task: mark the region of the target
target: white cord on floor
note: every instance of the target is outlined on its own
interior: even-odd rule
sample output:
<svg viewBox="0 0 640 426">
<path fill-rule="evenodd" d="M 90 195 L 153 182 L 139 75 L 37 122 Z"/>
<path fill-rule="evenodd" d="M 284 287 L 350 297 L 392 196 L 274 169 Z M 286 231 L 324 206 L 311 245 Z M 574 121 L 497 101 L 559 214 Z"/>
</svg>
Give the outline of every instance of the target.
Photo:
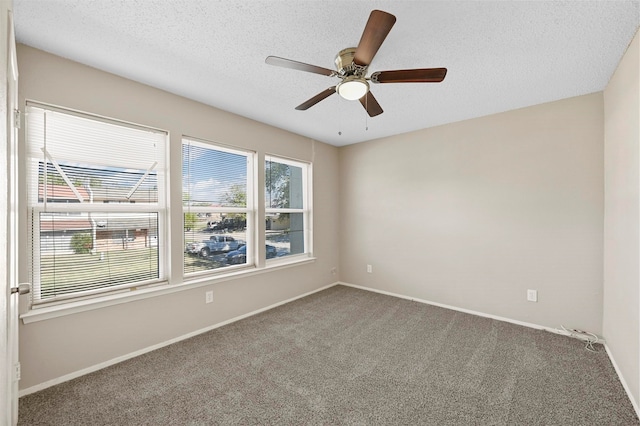
<svg viewBox="0 0 640 426">
<path fill-rule="evenodd" d="M 585 341 L 585 348 L 592 352 L 598 352 L 593 345 L 599 342 L 599 338 L 593 333 L 576 329 L 568 329 L 561 325 L 562 330 L 562 334 Z"/>
</svg>

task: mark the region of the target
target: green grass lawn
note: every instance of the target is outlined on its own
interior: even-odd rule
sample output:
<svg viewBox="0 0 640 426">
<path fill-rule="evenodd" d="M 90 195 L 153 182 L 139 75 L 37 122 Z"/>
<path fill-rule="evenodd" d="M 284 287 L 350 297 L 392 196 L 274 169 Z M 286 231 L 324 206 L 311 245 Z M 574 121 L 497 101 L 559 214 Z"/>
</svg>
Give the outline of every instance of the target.
<svg viewBox="0 0 640 426">
<path fill-rule="evenodd" d="M 108 286 L 113 286 L 158 278 L 159 274 L 157 248 L 143 248 L 139 249 L 117 250 L 102 253 L 90 254 L 44 255 L 41 259 L 41 294 L 42 298 L 74 292 Z"/>
<path fill-rule="evenodd" d="M 157 279 L 159 275 L 157 248 L 142 248 L 140 249 L 117 250 L 101 253 L 89 254 L 44 255 L 41 259 L 41 295 L 42 299 L 55 296 L 99 288 L 115 286 L 149 280 Z M 209 259 L 185 254 L 184 267 L 186 273 L 208 270 L 227 266 L 224 262 L 214 257 Z"/>
</svg>

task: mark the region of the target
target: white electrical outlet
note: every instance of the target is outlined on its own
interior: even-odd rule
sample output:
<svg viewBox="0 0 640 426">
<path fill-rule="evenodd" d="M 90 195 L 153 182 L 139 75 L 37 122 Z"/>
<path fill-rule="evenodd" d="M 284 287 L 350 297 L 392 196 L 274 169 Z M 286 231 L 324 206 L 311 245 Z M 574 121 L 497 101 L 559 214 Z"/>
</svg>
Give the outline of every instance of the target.
<svg viewBox="0 0 640 426">
<path fill-rule="evenodd" d="M 207 291 L 205 294 L 205 302 L 208 304 L 213 302 L 213 291 Z"/>
<path fill-rule="evenodd" d="M 533 302 L 537 302 L 537 290 L 528 289 L 527 292 L 527 300 Z"/>
<path fill-rule="evenodd" d="M 372 265 L 368 264 L 367 267 L 367 271 L 368 273 L 372 273 Z"/>
</svg>

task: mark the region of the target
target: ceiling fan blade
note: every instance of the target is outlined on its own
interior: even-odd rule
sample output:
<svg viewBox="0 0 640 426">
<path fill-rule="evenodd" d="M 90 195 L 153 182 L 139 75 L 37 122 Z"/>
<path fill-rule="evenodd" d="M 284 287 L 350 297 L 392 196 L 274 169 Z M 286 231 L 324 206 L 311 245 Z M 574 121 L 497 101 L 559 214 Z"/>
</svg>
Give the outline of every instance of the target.
<svg viewBox="0 0 640 426">
<path fill-rule="evenodd" d="M 265 61 L 267 64 L 277 66 L 309 72 L 328 76 L 332 76 L 336 74 L 336 72 L 332 70 L 325 68 L 296 61 L 279 57 L 273 56 L 268 56 Z"/>
<path fill-rule="evenodd" d="M 311 107 L 333 94 L 336 93 L 335 86 L 333 86 L 316 95 L 308 100 L 304 102 L 295 108 L 297 110 L 306 110 Z"/>
<path fill-rule="evenodd" d="M 373 10 L 370 15 L 354 55 L 354 61 L 357 65 L 368 66 L 377 52 L 396 21 L 396 17 L 386 12 L 378 10 Z"/>
<path fill-rule="evenodd" d="M 428 68 L 424 69 L 395 70 L 387 71 L 379 71 L 374 73 L 370 76 L 370 80 L 374 83 L 410 83 L 433 82 L 440 82 L 444 80 L 447 72 L 447 68 Z"/>
<path fill-rule="evenodd" d="M 359 99 L 360 102 L 363 106 L 371 118 L 372 117 L 377 116 L 383 112 L 383 110 L 373 95 L 369 90 L 366 95 Z"/>
</svg>

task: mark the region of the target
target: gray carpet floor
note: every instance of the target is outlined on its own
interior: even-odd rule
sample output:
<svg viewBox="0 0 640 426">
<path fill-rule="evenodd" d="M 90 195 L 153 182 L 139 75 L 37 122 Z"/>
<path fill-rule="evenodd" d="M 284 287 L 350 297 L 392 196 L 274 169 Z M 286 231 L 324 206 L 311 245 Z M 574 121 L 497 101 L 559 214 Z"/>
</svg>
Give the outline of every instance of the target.
<svg viewBox="0 0 640 426">
<path fill-rule="evenodd" d="M 27 396 L 20 399 L 19 425 L 250 425 L 255 424 L 452 425 L 640 425 L 638 419 L 602 346 L 596 345 L 597 353 L 588 352 L 580 341 L 546 332 L 343 286 L 337 286 L 277 308 Z"/>
</svg>

